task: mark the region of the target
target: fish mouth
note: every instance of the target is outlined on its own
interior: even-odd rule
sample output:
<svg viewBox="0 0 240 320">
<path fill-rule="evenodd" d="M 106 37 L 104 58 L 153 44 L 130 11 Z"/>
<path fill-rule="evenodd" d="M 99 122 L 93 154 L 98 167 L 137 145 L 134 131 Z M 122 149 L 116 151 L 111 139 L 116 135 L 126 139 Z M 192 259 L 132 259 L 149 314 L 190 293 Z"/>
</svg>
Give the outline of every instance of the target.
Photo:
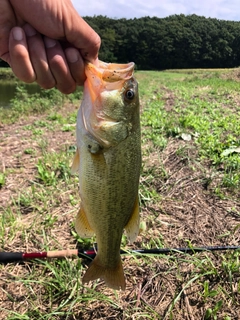
<svg viewBox="0 0 240 320">
<path fill-rule="evenodd" d="M 92 64 L 86 61 L 85 67 L 85 71 L 87 79 L 86 82 L 88 82 L 87 86 L 90 93 L 91 99 L 93 103 L 101 91 L 106 90 L 110 91 L 113 90 L 120 90 L 123 86 L 125 82 L 133 77 L 134 68 L 135 64 L 132 62 L 125 64 L 110 63 L 106 63 L 102 61 L 99 61 L 98 66 Z"/>
<path fill-rule="evenodd" d="M 135 64 L 132 62 L 125 64 L 110 63 L 106 63 L 102 61 L 99 61 L 97 66 L 94 65 L 88 62 L 87 62 L 85 66 L 85 70 L 87 78 L 92 77 L 90 76 L 95 76 L 99 77 L 102 81 L 111 82 L 125 80 L 125 81 L 129 79 L 133 76 L 134 66 Z"/>
</svg>

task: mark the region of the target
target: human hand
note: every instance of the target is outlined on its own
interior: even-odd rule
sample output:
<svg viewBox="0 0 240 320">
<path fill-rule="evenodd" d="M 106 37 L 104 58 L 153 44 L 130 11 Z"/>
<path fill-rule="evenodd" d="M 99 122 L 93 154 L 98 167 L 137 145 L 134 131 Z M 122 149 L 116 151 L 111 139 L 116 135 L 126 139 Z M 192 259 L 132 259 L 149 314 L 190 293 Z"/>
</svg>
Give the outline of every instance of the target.
<svg viewBox="0 0 240 320">
<path fill-rule="evenodd" d="M 84 59 L 96 64 L 97 62 L 98 51 L 100 47 L 100 39 L 96 32 L 80 17 L 72 5 L 71 0 L 0 0 L 0 58 L 7 62 L 11 67 L 16 76 L 21 80 L 28 83 L 36 81 L 41 87 L 48 89 L 56 86 L 60 91 L 67 94 L 73 92 L 77 85 L 82 85 L 85 79 L 84 66 Z"/>
</svg>

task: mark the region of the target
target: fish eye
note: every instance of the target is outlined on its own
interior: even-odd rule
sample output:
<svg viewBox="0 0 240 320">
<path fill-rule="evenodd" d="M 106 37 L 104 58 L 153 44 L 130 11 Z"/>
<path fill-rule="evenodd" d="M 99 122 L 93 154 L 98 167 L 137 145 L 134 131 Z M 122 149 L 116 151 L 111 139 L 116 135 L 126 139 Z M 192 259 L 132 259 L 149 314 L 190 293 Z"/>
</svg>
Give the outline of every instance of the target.
<svg viewBox="0 0 240 320">
<path fill-rule="evenodd" d="M 128 100 L 133 100 L 135 95 L 134 91 L 132 90 L 134 89 L 127 89 L 125 92 L 125 98 Z"/>
</svg>

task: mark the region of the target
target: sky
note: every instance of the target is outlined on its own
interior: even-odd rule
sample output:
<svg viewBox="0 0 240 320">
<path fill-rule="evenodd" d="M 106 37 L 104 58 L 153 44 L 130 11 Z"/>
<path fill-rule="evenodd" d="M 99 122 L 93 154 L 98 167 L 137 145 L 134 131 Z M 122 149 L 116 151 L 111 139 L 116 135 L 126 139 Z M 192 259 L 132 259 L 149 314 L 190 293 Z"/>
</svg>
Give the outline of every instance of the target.
<svg viewBox="0 0 240 320">
<path fill-rule="evenodd" d="M 239 21 L 240 19 L 240 0 L 88 0 L 86 1 L 72 0 L 73 5 L 81 16 L 87 16 L 102 15 L 111 18 L 138 18 L 146 16 L 150 16 L 151 17 L 156 16 L 160 18 L 175 14 L 183 14 L 187 15 L 192 14 L 208 17 L 226 20 Z"/>
</svg>

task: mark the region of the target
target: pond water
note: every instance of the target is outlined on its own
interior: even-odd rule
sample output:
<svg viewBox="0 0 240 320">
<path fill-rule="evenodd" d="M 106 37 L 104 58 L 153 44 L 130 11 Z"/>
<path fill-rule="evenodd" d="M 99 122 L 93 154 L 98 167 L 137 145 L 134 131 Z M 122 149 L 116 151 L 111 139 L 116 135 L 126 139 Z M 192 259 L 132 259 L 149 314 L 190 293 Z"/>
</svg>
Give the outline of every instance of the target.
<svg viewBox="0 0 240 320">
<path fill-rule="evenodd" d="M 17 83 L 14 81 L 12 81 L 0 80 L 0 107 L 2 107 L 6 108 L 10 107 L 10 100 L 14 98 L 16 91 Z M 40 92 L 41 88 L 36 84 L 32 83 L 34 84 L 24 84 L 28 93 L 30 94 L 34 94 L 35 93 Z"/>
</svg>

